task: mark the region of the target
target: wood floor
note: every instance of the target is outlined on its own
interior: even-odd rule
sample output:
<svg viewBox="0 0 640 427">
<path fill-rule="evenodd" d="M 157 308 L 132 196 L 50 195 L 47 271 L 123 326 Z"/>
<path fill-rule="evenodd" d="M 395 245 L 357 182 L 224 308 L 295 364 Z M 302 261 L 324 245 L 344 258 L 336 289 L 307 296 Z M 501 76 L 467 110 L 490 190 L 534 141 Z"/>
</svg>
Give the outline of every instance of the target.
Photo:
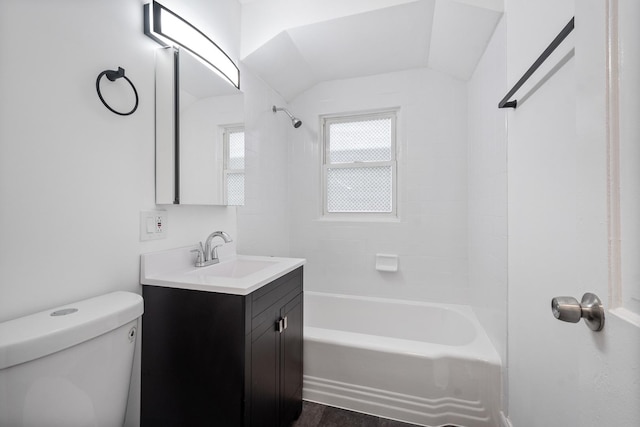
<svg viewBox="0 0 640 427">
<path fill-rule="evenodd" d="M 305 401 L 303 401 L 303 410 L 301 416 L 291 427 L 417 427 L 416 425 L 359 413 Z"/>
</svg>

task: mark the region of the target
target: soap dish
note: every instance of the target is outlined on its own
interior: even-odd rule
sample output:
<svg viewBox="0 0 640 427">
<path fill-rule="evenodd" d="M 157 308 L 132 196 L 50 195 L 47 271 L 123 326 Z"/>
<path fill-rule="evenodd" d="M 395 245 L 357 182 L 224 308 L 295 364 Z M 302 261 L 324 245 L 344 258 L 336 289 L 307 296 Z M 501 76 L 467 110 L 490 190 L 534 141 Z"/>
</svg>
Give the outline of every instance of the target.
<svg viewBox="0 0 640 427">
<path fill-rule="evenodd" d="M 398 272 L 398 255 L 392 254 L 376 254 L 376 270 L 386 272 Z"/>
</svg>

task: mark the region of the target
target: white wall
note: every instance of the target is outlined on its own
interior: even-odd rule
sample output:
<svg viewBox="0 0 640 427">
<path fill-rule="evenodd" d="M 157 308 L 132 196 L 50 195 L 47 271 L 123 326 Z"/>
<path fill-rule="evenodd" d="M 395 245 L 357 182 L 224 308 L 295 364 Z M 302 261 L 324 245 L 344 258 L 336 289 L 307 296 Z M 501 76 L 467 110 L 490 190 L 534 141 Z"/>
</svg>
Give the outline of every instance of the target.
<svg viewBox="0 0 640 427">
<path fill-rule="evenodd" d="M 280 256 L 289 256 L 289 209 L 287 169 L 289 165 L 287 140 L 290 122 L 283 113 L 273 114 L 272 105 L 285 106 L 283 99 L 266 84 L 245 67 L 241 67 L 242 77 L 242 88 L 245 94 L 245 206 L 238 206 L 238 253 L 245 254 Z"/>
<path fill-rule="evenodd" d="M 506 80 L 506 21 L 503 17 L 498 25 L 485 52 L 468 84 L 468 230 L 469 284 L 473 297 L 472 304 L 475 312 L 503 361 L 503 379 L 506 380 L 507 353 L 507 174 L 507 132 L 505 111 L 497 108 L 498 101 L 507 93 Z M 503 390 L 506 397 L 507 384 L 504 380 Z"/>
<path fill-rule="evenodd" d="M 139 242 L 139 211 L 154 209 L 154 50 L 158 46 L 142 33 L 142 2 L 129 0 L 43 1 L 2 0 L 0 6 L 0 195 L 0 322 L 54 306 L 116 290 L 139 291 L 139 253 L 192 244 L 205 238 L 209 232 L 220 228 L 236 235 L 235 208 L 215 207 L 169 207 L 169 235 L 167 239 L 153 242 Z M 234 0 L 212 2 L 171 0 L 162 2 L 198 22 L 235 59 L 239 51 L 239 4 Z M 140 99 L 138 110 L 131 116 L 123 117 L 113 114 L 102 105 L 95 90 L 95 79 L 102 70 L 123 67 L 137 88 Z M 139 367 L 135 370 L 128 425 L 135 425 L 138 408 Z"/>
<path fill-rule="evenodd" d="M 457 303 L 469 303 L 469 294 L 467 284 L 467 198 L 466 83 L 434 71 L 421 69 L 359 78 L 322 83 L 302 94 L 291 103 L 292 113 L 303 120 L 303 125 L 298 129 L 290 131 L 291 157 L 289 180 L 291 211 L 291 256 L 307 257 L 305 289 L 309 290 Z M 327 221 L 320 218 L 321 206 L 319 129 L 320 115 L 385 108 L 400 107 L 398 118 L 399 169 L 398 202 L 399 222 L 351 222 Z M 381 273 L 374 269 L 376 253 L 399 254 L 399 273 Z"/>
</svg>

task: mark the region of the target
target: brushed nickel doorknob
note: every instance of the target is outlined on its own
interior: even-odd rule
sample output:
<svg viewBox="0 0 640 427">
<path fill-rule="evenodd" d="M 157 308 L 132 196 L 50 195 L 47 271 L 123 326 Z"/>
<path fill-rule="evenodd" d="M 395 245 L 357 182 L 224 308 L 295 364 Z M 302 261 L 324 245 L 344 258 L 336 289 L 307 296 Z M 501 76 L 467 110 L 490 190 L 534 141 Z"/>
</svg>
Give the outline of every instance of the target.
<svg viewBox="0 0 640 427">
<path fill-rule="evenodd" d="M 574 298 L 569 296 L 562 296 L 553 298 L 551 302 L 551 307 L 554 317 L 560 320 L 573 323 L 577 323 L 582 318 L 590 329 L 594 331 L 599 331 L 603 329 L 605 317 L 603 307 L 599 298 L 594 293 L 585 293 L 580 303 Z"/>
</svg>

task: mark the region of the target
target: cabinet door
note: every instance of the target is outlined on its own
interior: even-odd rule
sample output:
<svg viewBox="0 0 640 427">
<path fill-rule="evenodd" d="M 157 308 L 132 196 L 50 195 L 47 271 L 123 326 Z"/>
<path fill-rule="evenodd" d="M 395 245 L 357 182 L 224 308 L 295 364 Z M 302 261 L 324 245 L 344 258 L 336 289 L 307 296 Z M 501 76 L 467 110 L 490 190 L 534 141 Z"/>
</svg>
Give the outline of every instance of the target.
<svg viewBox="0 0 640 427">
<path fill-rule="evenodd" d="M 280 385 L 281 391 L 281 412 L 280 427 L 290 426 L 291 422 L 298 418 L 302 410 L 303 340 L 303 295 L 300 294 L 285 305 L 281 311 L 281 318 L 286 320 L 286 327 L 280 335 L 280 363 L 281 381 Z"/>
<path fill-rule="evenodd" d="M 277 327 L 279 316 L 278 307 L 273 307 L 269 309 L 273 314 L 255 328 L 252 333 L 251 358 L 251 427 L 273 427 L 278 425 L 278 401 L 280 382 L 279 384 L 280 334 Z"/>
<path fill-rule="evenodd" d="M 151 286 L 144 285 L 145 312 L 143 318 L 141 392 L 141 425 L 145 427 L 168 426 L 242 426 L 245 359 L 245 305 L 243 296 Z"/>
</svg>

